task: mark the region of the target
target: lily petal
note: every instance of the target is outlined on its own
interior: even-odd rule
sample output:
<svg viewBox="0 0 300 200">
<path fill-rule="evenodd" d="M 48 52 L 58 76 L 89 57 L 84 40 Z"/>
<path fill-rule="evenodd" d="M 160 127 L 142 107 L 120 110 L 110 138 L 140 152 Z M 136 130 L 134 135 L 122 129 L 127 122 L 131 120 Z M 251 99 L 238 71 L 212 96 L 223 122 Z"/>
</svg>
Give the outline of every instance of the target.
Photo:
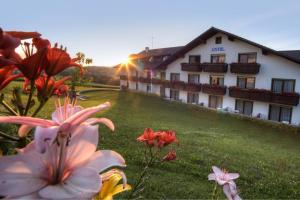
<svg viewBox="0 0 300 200">
<path fill-rule="evenodd" d="M 94 125 L 98 123 L 101 123 L 105 125 L 113 131 L 115 130 L 115 127 L 113 123 L 110 119 L 104 118 L 91 118 L 87 120 L 86 119 L 86 124 L 89 125 Z"/>
<path fill-rule="evenodd" d="M 34 126 L 34 127 L 37 126 L 46 127 L 55 126 L 56 124 L 56 123 L 50 120 L 48 120 L 37 118 L 21 116 L 0 116 L 0 123 L 9 123 L 18 124 Z"/>
<path fill-rule="evenodd" d="M 43 153 L 45 152 L 47 143 L 50 144 L 52 144 L 56 137 L 59 129 L 61 127 L 57 126 L 56 126 L 45 128 L 37 126 L 35 131 L 34 138 L 36 150 L 41 153 Z"/>
<path fill-rule="evenodd" d="M 213 173 L 212 173 L 208 175 L 208 180 L 216 180 L 216 175 Z"/>
<path fill-rule="evenodd" d="M 223 191 L 228 200 L 233 200 L 232 197 L 230 189 L 229 184 L 225 184 L 223 187 Z"/>
<path fill-rule="evenodd" d="M 43 187 L 47 184 L 45 175 L 47 174 L 46 167 L 45 169 L 43 161 L 37 153 L 28 155 L 29 154 L 21 154 L 18 155 L 1 157 L 0 160 L 0 196 L 6 196 L 11 198 L 29 194 L 39 190 L 39 189 Z"/>
<path fill-rule="evenodd" d="M 126 167 L 125 161 L 123 157 L 121 155 L 114 151 L 108 150 L 100 150 L 96 152 L 95 152 L 86 165 L 88 167 L 92 168 L 98 172 L 101 172 L 111 167 L 116 167 L 114 166 L 121 167 Z"/>
<path fill-rule="evenodd" d="M 91 126 L 83 125 L 76 128 L 72 134 L 71 139 L 69 145 L 67 149 L 67 153 L 66 168 L 71 168 L 71 169 L 75 167 L 81 163 L 83 163 L 89 159 L 95 152 L 98 144 L 98 126 Z"/>
<path fill-rule="evenodd" d="M 239 176 L 239 174 L 237 173 L 228 173 L 229 178 L 232 179 L 237 179 Z"/>
<path fill-rule="evenodd" d="M 33 127 L 29 125 L 21 125 L 18 131 L 19 138 L 20 136 L 22 138 L 27 136 L 27 135 Z"/>
<path fill-rule="evenodd" d="M 69 118 L 64 122 L 69 123 L 72 125 L 76 125 L 80 124 L 85 121 L 92 115 L 100 111 L 108 108 L 109 106 L 110 108 L 110 104 L 111 103 L 107 102 L 106 103 L 98 105 L 98 106 L 87 108 L 80 111 L 76 113 Z"/>
</svg>

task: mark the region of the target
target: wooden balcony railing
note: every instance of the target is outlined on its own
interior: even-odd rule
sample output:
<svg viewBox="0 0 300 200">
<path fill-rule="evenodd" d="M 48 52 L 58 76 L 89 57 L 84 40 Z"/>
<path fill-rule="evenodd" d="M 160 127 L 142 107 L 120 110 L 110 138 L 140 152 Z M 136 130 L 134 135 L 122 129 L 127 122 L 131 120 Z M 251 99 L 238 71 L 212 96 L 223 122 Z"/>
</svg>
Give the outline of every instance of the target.
<svg viewBox="0 0 300 200">
<path fill-rule="evenodd" d="M 144 83 L 151 83 L 151 79 L 150 78 L 140 77 L 139 78 L 139 82 Z"/>
<path fill-rule="evenodd" d="M 193 83 L 185 83 L 184 90 L 192 92 L 200 92 L 201 90 L 201 84 Z"/>
<path fill-rule="evenodd" d="M 297 93 L 275 93 L 269 90 L 261 89 L 245 89 L 233 86 L 235 87 L 229 87 L 229 96 L 236 98 L 248 99 L 249 100 L 259 101 L 271 103 L 277 103 L 279 104 L 296 106 L 299 104 L 299 94 Z"/>
<path fill-rule="evenodd" d="M 120 80 L 128 80 L 128 76 L 126 75 L 120 75 Z"/>
<path fill-rule="evenodd" d="M 138 78 L 135 76 L 130 76 L 129 75 L 128 80 L 136 82 L 138 81 Z"/>
<path fill-rule="evenodd" d="M 182 81 L 170 81 L 170 88 L 175 89 L 184 89 L 185 85 L 186 84 Z"/>
<path fill-rule="evenodd" d="M 196 64 L 185 63 L 181 63 L 181 69 L 182 71 L 195 72 L 200 72 L 202 71 L 202 67 L 200 63 Z"/>
<path fill-rule="evenodd" d="M 215 95 L 225 95 L 226 93 L 226 86 L 213 85 L 209 84 L 203 84 L 202 87 L 202 92 L 205 93 Z"/>
<path fill-rule="evenodd" d="M 244 74 L 257 74 L 259 73 L 260 65 L 261 64 L 255 63 L 231 63 L 230 65 L 230 69 L 231 73 Z"/>
<path fill-rule="evenodd" d="M 202 63 L 201 65 L 204 72 L 209 72 L 222 73 L 226 73 L 228 69 L 228 64 L 226 63 Z"/>
</svg>

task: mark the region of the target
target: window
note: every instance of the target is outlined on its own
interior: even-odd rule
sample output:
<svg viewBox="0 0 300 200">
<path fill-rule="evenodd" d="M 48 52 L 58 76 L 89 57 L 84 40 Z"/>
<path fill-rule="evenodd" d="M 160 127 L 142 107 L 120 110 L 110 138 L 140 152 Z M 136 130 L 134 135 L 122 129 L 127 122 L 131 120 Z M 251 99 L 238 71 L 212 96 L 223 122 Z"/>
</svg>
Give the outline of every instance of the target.
<svg viewBox="0 0 300 200">
<path fill-rule="evenodd" d="M 222 42 L 222 37 L 220 36 L 218 37 L 216 37 L 215 40 L 215 44 L 221 44 Z"/>
<path fill-rule="evenodd" d="M 295 80 L 287 79 L 272 79 L 272 91 L 276 93 L 290 92 L 294 92 L 295 86 Z"/>
<path fill-rule="evenodd" d="M 225 55 L 223 54 L 214 54 L 216 55 L 211 55 L 211 63 L 225 63 Z"/>
<path fill-rule="evenodd" d="M 160 76 L 161 80 L 165 80 L 166 78 L 166 72 L 160 72 Z"/>
<path fill-rule="evenodd" d="M 151 92 L 151 85 L 149 84 L 147 84 L 147 89 L 146 87 L 147 93 L 149 93 Z"/>
<path fill-rule="evenodd" d="M 211 85 L 215 85 L 224 86 L 224 77 L 222 76 L 210 76 L 210 83 Z"/>
<path fill-rule="evenodd" d="M 269 110 L 269 120 L 277 121 L 280 122 L 285 121 L 291 123 L 292 109 L 293 108 L 287 107 L 283 107 L 276 105 L 270 105 Z"/>
<path fill-rule="evenodd" d="M 171 73 L 170 76 L 170 80 L 173 81 L 179 81 L 180 79 L 180 74 L 178 73 Z"/>
<path fill-rule="evenodd" d="M 194 83 L 198 84 L 199 82 L 199 74 L 188 74 L 188 83 Z"/>
<path fill-rule="evenodd" d="M 160 89 L 160 95 L 161 97 L 165 97 L 165 87 L 161 86 Z"/>
<path fill-rule="evenodd" d="M 253 106 L 253 102 L 249 101 L 239 100 L 237 99 L 236 101 L 235 110 L 238 110 L 239 112 L 239 113 L 250 116 L 252 115 Z"/>
<path fill-rule="evenodd" d="M 197 93 L 188 92 L 187 95 L 187 102 L 189 103 L 193 103 L 198 104 L 199 96 L 199 94 Z"/>
<path fill-rule="evenodd" d="M 238 76 L 237 79 L 237 86 L 240 88 L 255 88 L 255 77 L 244 77 Z"/>
<path fill-rule="evenodd" d="M 136 90 L 138 90 L 138 82 L 136 82 Z"/>
<path fill-rule="evenodd" d="M 222 96 L 218 96 L 210 95 L 209 98 L 209 107 L 214 108 L 222 108 L 222 104 L 223 100 Z"/>
<path fill-rule="evenodd" d="M 201 62 L 201 58 L 200 55 L 193 55 L 189 56 L 189 63 L 192 64 L 199 64 Z"/>
<path fill-rule="evenodd" d="M 239 58 L 238 59 L 239 63 L 256 63 L 257 59 L 257 54 L 255 53 L 241 53 L 243 54 L 239 54 Z"/>
<path fill-rule="evenodd" d="M 176 90 L 170 89 L 170 98 L 174 100 L 179 100 L 179 90 Z"/>
</svg>

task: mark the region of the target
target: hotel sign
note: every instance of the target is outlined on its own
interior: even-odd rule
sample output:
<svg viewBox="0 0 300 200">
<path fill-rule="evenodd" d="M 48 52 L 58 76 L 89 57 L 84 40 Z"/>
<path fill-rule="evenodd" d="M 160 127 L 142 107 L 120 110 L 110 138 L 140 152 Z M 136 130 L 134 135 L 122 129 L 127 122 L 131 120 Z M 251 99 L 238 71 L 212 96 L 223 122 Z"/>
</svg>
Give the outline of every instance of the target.
<svg viewBox="0 0 300 200">
<path fill-rule="evenodd" d="M 215 47 L 211 49 L 213 50 L 211 51 L 216 52 L 220 52 L 225 51 L 224 47 Z"/>
</svg>

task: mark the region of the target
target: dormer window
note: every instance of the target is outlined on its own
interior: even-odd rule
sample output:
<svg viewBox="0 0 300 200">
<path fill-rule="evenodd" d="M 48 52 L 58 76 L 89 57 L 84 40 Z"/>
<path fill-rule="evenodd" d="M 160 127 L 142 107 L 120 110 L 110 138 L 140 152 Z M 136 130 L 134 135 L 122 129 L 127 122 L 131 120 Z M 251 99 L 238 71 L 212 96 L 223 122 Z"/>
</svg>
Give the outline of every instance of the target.
<svg viewBox="0 0 300 200">
<path fill-rule="evenodd" d="M 215 38 L 215 44 L 221 44 L 222 42 L 222 38 L 223 37 L 219 36 Z"/>
<path fill-rule="evenodd" d="M 199 64 L 201 61 L 200 55 L 193 55 L 189 56 L 189 64 Z"/>
</svg>

